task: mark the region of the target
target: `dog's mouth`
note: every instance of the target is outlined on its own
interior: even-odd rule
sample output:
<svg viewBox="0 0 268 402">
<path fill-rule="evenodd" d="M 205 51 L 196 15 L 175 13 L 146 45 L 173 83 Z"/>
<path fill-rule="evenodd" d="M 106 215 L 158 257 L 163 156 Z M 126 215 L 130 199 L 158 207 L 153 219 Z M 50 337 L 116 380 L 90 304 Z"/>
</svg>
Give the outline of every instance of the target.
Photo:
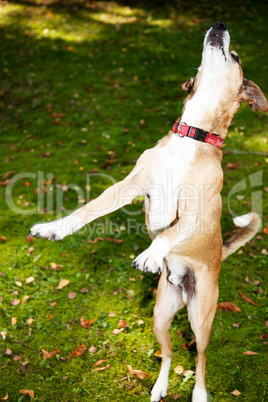
<svg viewBox="0 0 268 402">
<path fill-rule="evenodd" d="M 220 49 L 225 58 L 225 61 L 228 57 L 229 45 L 229 34 L 227 30 L 226 26 L 223 22 L 219 21 L 218 21 L 209 29 L 207 33 L 205 38 L 204 45 L 205 49 L 208 46 L 213 48 Z"/>
</svg>

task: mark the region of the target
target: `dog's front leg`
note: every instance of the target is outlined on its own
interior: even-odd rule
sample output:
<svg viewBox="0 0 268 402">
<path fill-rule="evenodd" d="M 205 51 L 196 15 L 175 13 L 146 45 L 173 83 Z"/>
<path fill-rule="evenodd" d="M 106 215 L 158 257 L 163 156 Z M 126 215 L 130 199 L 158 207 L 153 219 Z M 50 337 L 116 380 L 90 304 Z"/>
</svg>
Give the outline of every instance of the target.
<svg viewBox="0 0 268 402">
<path fill-rule="evenodd" d="M 174 246 L 185 243 L 191 239 L 194 233 L 196 226 L 196 216 L 197 215 L 193 214 L 182 216 L 176 224 L 156 236 L 149 247 L 143 252 L 133 261 L 132 266 L 142 271 L 146 272 L 157 273 L 161 274 L 163 267 L 163 260 L 168 254 Z"/>
<path fill-rule="evenodd" d="M 90 202 L 68 216 L 49 223 L 37 224 L 31 228 L 30 235 L 53 240 L 59 240 L 81 229 L 86 224 L 100 217 L 108 214 L 126 205 L 131 203 L 133 199 L 141 195 L 145 195 L 143 190 L 144 186 L 145 176 L 142 168 L 136 168 L 123 180 L 110 187 L 106 190 L 96 199 Z"/>
</svg>

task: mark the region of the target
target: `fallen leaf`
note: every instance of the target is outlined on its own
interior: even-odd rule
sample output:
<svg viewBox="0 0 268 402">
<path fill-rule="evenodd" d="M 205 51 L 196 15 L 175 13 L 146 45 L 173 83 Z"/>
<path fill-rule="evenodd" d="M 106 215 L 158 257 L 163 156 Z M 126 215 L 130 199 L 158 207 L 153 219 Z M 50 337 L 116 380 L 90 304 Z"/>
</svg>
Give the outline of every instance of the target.
<svg viewBox="0 0 268 402">
<path fill-rule="evenodd" d="M 16 305 L 20 304 L 20 300 L 18 299 L 13 299 L 10 303 L 10 305 L 14 306 L 18 306 Z"/>
<path fill-rule="evenodd" d="M 19 281 L 15 281 L 15 283 L 18 287 L 22 287 L 22 283 Z"/>
<path fill-rule="evenodd" d="M 121 333 L 123 332 L 119 329 L 114 329 L 112 333 L 116 335 L 120 334 Z"/>
<path fill-rule="evenodd" d="M 94 367 L 96 367 L 103 364 L 105 362 L 109 360 L 107 359 L 102 359 L 93 364 Z"/>
<path fill-rule="evenodd" d="M 57 306 L 57 302 L 55 301 L 50 303 L 49 302 L 50 306 L 55 307 Z"/>
<path fill-rule="evenodd" d="M 32 276 L 28 277 L 25 281 L 27 285 L 28 284 L 34 281 L 36 279 Z"/>
<path fill-rule="evenodd" d="M 106 364 L 108 365 L 104 367 L 99 367 L 94 370 L 96 371 L 103 371 L 111 368 L 111 365 L 110 364 Z"/>
<path fill-rule="evenodd" d="M 251 351 L 247 351 L 242 353 L 245 355 L 258 355 L 258 353 Z"/>
<path fill-rule="evenodd" d="M 54 351 L 50 352 L 45 351 L 47 350 L 41 349 L 41 350 L 43 354 L 43 357 L 46 359 L 52 358 L 53 357 L 61 351 L 56 347 L 55 347 Z"/>
<path fill-rule="evenodd" d="M 160 350 L 159 350 L 155 352 L 154 355 L 155 356 L 158 358 L 162 358 L 162 354 Z"/>
<path fill-rule="evenodd" d="M 86 320 L 82 317 L 80 317 L 80 323 L 83 328 L 88 329 L 88 327 L 96 321 L 97 321 L 97 318 L 92 319 L 90 320 Z"/>
<path fill-rule="evenodd" d="M 109 318 L 110 317 L 114 317 L 116 314 L 116 312 L 114 311 L 112 311 L 108 313 Z"/>
<path fill-rule="evenodd" d="M 130 325 L 124 320 L 119 320 L 118 323 L 118 327 L 121 328 L 126 328 Z"/>
<path fill-rule="evenodd" d="M 139 325 L 143 325 L 144 323 L 144 321 L 142 320 L 138 320 L 137 323 Z"/>
<path fill-rule="evenodd" d="M 2 242 L 6 242 L 7 240 L 8 239 L 4 236 L 0 236 L 0 241 Z"/>
<path fill-rule="evenodd" d="M 59 271 L 63 266 L 64 265 L 57 264 L 53 262 L 51 262 L 50 265 L 52 269 L 57 270 Z"/>
<path fill-rule="evenodd" d="M 222 302 L 217 305 L 217 310 L 223 310 L 228 311 L 241 312 L 241 309 L 233 303 L 231 302 Z"/>
<path fill-rule="evenodd" d="M 23 298 L 21 302 L 23 304 L 24 304 L 29 300 L 31 296 L 26 295 L 24 296 L 23 297 Z"/>
<path fill-rule="evenodd" d="M 34 319 L 32 318 L 28 318 L 26 321 L 29 326 L 31 326 L 34 321 Z"/>
<path fill-rule="evenodd" d="M 14 362 L 17 362 L 21 360 L 21 356 L 17 355 L 18 356 L 14 356 L 13 359 Z"/>
<path fill-rule="evenodd" d="M 61 289 L 68 285 L 70 282 L 69 280 L 65 279 L 61 279 L 57 287 L 55 288 L 57 289 Z"/>
<path fill-rule="evenodd" d="M 185 371 L 184 370 L 183 366 L 179 365 L 177 366 L 173 369 L 176 374 L 181 374 Z"/>
<path fill-rule="evenodd" d="M 3 330 L 4 331 L 1 331 L 0 335 L 1 335 L 3 340 L 5 340 L 6 339 L 7 331 Z"/>
<path fill-rule="evenodd" d="M 261 341 L 262 340 L 266 340 L 264 339 L 268 338 L 268 334 L 266 333 L 260 336 Z"/>
<path fill-rule="evenodd" d="M 8 393 L 1 399 L 4 400 L 8 400 Z"/>
<path fill-rule="evenodd" d="M 76 298 L 77 294 L 76 292 L 69 292 L 68 294 L 68 298 L 71 299 L 71 300 Z"/>
<path fill-rule="evenodd" d="M 172 395 L 173 399 L 176 400 L 181 397 L 181 394 L 176 394 Z"/>
<path fill-rule="evenodd" d="M 196 373 L 194 371 L 190 370 L 185 370 L 183 373 L 183 374 L 186 378 L 188 375 L 188 377 L 193 375 Z"/>
<path fill-rule="evenodd" d="M 97 348 L 96 347 L 92 345 L 89 349 L 88 349 L 90 353 L 96 353 L 97 352 Z"/>
<path fill-rule="evenodd" d="M 126 365 L 127 368 L 129 372 L 137 377 L 137 378 L 142 379 L 143 379 L 147 377 L 151 377 L 151 375 L 144 372 L 140 370 L 134 370 L 130 365 Z"/>
<path fill-rule="evenodd" d="M 7 348 L 5 352 L 6 355 L 11 355 L 12 354 L 12 350 L 9 348 Z"/>
<path fill-rule="evenodd" d="M 88 291 L 88 288 L 82 288 L 81 290 L 80 288 L 80 293 L 88 293 L 89 289 Z"/>
<path fill-rule="evenodd" d="M 32 254 L 34 251 L 35 250 L 33 246 L 31 246 L 30 248 L 29 246 L 28 253 L 28 254 Z"/>
<path fill-rule="evenodd" d="M 87 346 L 85 345 L 79 345 L 71 354 L 67 360 L 67 363 L 71 358 L 76 357 L 81 355 L 87 350 Z"/>
<path fill-rule="evenodd" d="M 247 296 L 240 292 L 239 292 L 242 298 L 252 304 L 259 307 L 259 304 L 258 304 L 251 299 Z"/>
<path fill-rule="evenodd" d="M 229 162 L 226 164 L 226 168 L 229 169 L 231 169 L 236 170 L 238 166 L 238 164 L 236 163 Z"/>
<path fill-rule="evenodd" d="M 263 233 L 268 234 L 268 228 L 266 227 L 263 228 Z"/>
<path fill-rule="evenodd" d="M 13 326 L 17 324 L 17 318 L 16 317 L 12 317 L 11 320 L 11 325 Z"/>
<path fill-rule="evenodd" d="M 233 395 L 238 396 L 242 393 L 240 391 L 236 390 L 235 390 L 230 393 Z"/>
<path fill-rule="evenodd" d="M 24 395 L 28 395 L 32 398 L 35 399 L 34 395 L 34 391 L 30 390 L 20 390 L 18 391 Z"/>
<path fill-rule="evenodd" d="M 186 350 L 191 350 L 195 347 L 196 343 L 196 340 L 194 339 L 191 341 L 190 341 L 188 345 L 182 345 L 182 347 Z"/>
</svg>

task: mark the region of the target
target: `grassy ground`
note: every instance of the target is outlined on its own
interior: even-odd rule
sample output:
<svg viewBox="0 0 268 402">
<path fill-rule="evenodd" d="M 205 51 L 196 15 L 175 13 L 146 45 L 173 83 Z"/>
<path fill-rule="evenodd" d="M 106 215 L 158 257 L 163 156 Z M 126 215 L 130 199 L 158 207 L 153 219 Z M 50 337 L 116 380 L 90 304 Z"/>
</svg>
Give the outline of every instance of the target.
<svg viewBox="0 0 268 402">
<path fill-rule="evenodd" d="M 168 132 L 180 112 L 184 96 L 178 85 L 193 75 L 200 62 L 203 35 L 215 20 L 225 20 L 232 38 L 232 47 L 241 56 L 246 77 L 252 79 L 267 93 L 267 26 L 265 1 L 219 1 L 215 6 L 208 2 L 181 1 L 133 2 L 59 2 L 51 0 L 1 1 L 0 10 L 0 56 L 1 60 L 0 117 L 1 146 L 0 211 L 0 304 L 0 397 L 13 401 L 30 400 L 30 396 L 24 396 L 18 390 L 33 390 L 37 401 L 79 401 L 107 399 L 113 401 L 148 401 L 151 388 L 158 374 L 161 360 L 154 355 L 159 348 L 152 332 L 152 316 L 157 278 L 134 271 L 130 266 L 133 257 L 150 244 L 143 229 L 144 219 L 141 202 L 100 220 L 81 232 L 56 243 L 37 239 L 30 243 L 26 236 L 34 223 L 51 219 L 76 208 L 88 198 L 95 197 L 114 181 L 122 179 L 132 168 L 138 155 Z M 238 215 L 253 209 L 263 210 L 263 231 L 243 249 L 224 262 L 220 280 L 220 302 L 231 301 L 241 308 L 241 312 L 217 311 L 207 355 L 207 386 L 212 401 L 267 401 L 265 320 L 266 296 L 265 286 L 267 257 L 267 201 L 263 198 L 268 189 L 264 174 L 267 169 L 267 117 L 262 113 L 252 113 L 247 105 L 242 105 L 232 124 L 226 144 L 223 165 L 226 181 L 222 194 L 224 202 L 222 224 L 225 238 L 233 227 L 228 206 L 229 194 L 231 210 Z M 178 400 L 189 402 L 194 383 L 194 374 L 176 374 L 172 368 L 181 365 L 186 370 L 195 370 L 195 351 L 182 348 L 194 338 L 183 309 L 175 318 L 171 331 L 174 350 L 167 401 Z M 152 375 L 141 380 L 129 372 L 126 365 Z M 82 355 L 66 360 L 78 345 L 86 345 L 87 349 Z M 129 324 L 119 335 L 112 332 L 119 327 L 118 320 L 124 320 Z M 51 352 L 56 348 L 60 349 L 53 358 L 44 359 L 41 349 Z M 100 367 L 110 366 L 106 370 L 96 371 L 93 363 L 108 358 Z M 86 329 L 81 326 L 80 317 L 89 320 L 97 319 Z M 62 289 L 57 289 L 60 279 L 67 279 L 70 283 Z M 241 292 L 253 300 L 257 306 L 241 298 Z M 231 394 L 235 389 L 241 393 L 237 396 Z M 247 350 L 258 354 L 245 355 Z M 92 345 L 97 349 L 88 351 Z"/>
</svg>

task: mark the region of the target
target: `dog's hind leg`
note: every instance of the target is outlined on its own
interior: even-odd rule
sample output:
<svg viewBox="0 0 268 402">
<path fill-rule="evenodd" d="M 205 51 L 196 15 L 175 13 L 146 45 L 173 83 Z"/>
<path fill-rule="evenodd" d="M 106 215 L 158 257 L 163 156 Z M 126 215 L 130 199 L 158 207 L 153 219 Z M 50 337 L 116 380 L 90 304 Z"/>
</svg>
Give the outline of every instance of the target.
<svg viewBox="0 0 268 402">
<path fill-rule="evenodd" d="M 192 400 L 194 402 L 207 402 L 207 394 L 205 384 L 205 376 L 206 362 L 205 351 L 208 344 L 212 325 L 216 311 L 218 296 L 218 284 L 216 278 L 210 278 L 207 274 L 196 278 L 196 290 L 194 295 L 188 305 L 188 314 L 192 329 L 195 335 L 197 348 L 196 369 L 196 383 L 193 391 Z"/>
<path fill-rule="evenodd" d="M 174 316 L 177 311 L 184 306 L 180 290 L 174 285 L 168 281 L 168 271 L 165 263 L 164 265 L 164 269 L 161 276 L 157 290 L 156 303 L 154 309 L 154 324 L 153 328 L 155 336 L 161 347 L 162 357 L 162 363 L 160 372 L 157 380 L 151 392 L 151 402 L 159 402 L 167 393 L 169 368 L 171 363 L 172 347 L 169 334 L 169 329 Z"/>
</svg>

